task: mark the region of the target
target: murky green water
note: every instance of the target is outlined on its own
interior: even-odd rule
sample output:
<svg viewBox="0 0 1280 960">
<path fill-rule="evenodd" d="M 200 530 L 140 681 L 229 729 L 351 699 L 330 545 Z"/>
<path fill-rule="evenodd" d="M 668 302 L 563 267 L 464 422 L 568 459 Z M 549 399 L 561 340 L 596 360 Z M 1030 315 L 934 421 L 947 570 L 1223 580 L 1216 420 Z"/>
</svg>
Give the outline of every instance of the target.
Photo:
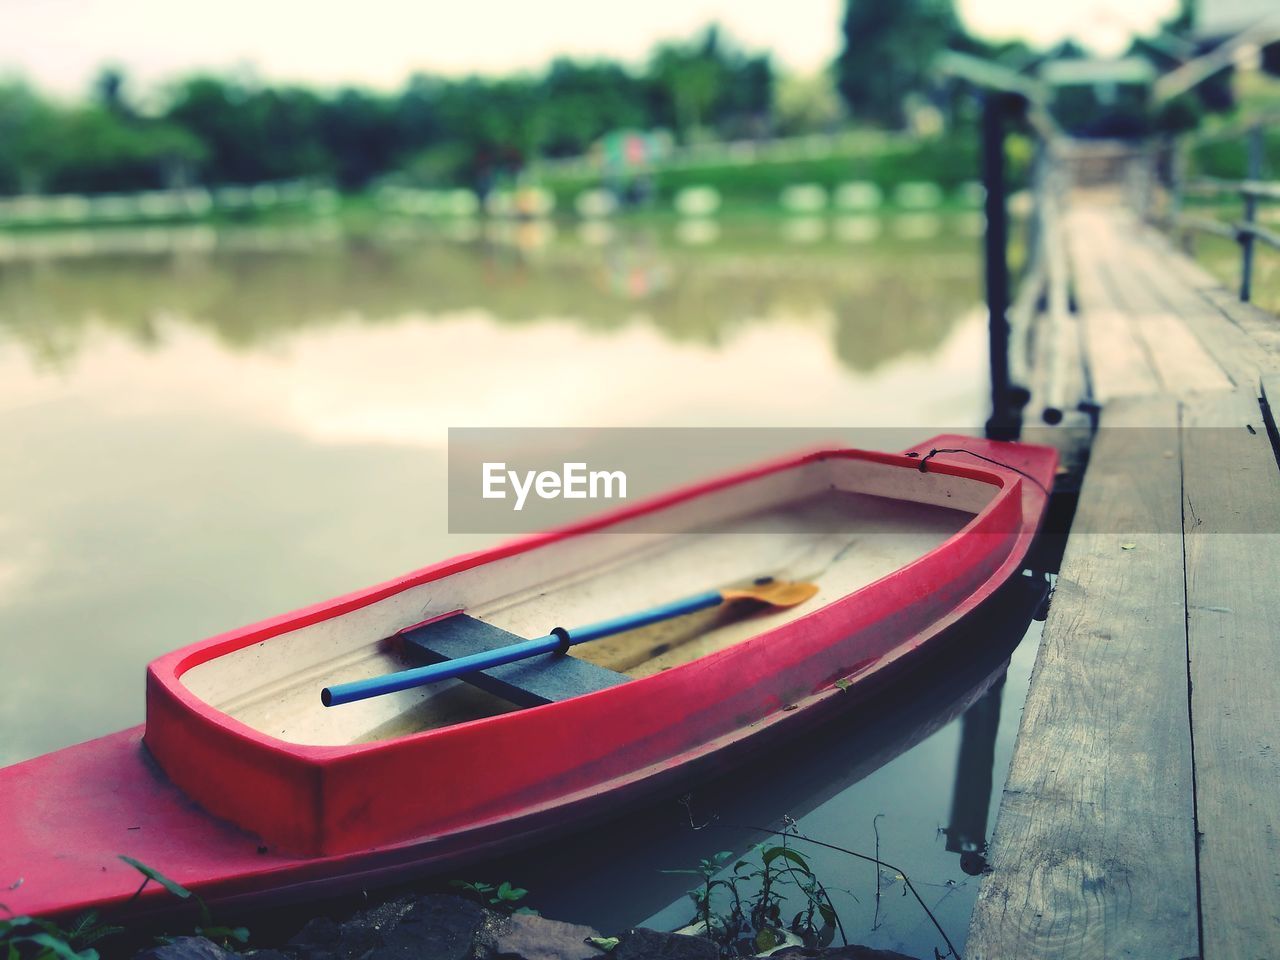
<svg viewBox="0 0 1280 960">
<path fill-rule="evenodd" d="M 156 655 L 213 633 L 370 583 L 474 546 L 486 539 L 448 534 L 444 497 L 447 431 L 450 426 L 906 426 L 926 431 L 979 425 L 985 413 L 985 344 L 976 225 L 971 216 L 898 218 L 570 228 L 532 224 L 438 229 L 394 221 L 356 236 L 325 226 L 216 232 L 203 228 L 0 237 L 0 631 L 7 687 L 0 703 L 0 763 L 12 762 L 143 720 L 143 666 Z M 937 754 L 913 754 L 938 777 L 910 767 L 876 786 L 882 840 L 922 792 L 946 807 L 957 727 L 944 725 Z M 815 809 L 812 830 L 840 843 L 842 787 Z M 636 906 L 606 918 L 682 914 Z M 924 940 L 896 933 L 892 939 L 927 954 Z M 865 850 L 868 818 L 859 814 L 856 844 Z M 954 896 L 964 915 L 972 895 Z"/>
</svg>

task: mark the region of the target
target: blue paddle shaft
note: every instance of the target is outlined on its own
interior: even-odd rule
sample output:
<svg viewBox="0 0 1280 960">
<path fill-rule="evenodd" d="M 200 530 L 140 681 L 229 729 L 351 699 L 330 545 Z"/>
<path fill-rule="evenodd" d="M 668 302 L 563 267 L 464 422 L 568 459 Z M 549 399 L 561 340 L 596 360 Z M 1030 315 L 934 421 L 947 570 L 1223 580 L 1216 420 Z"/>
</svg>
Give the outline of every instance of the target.
<svg viewBox="0 0 1280 960">
<path fill-rule="evenodd" d="M 394 673 L 327 687 L 322 690 L 321 699 L 325 706 L 333 706 L 387 694 L 505 664 L 559 649 L 562 643 L 559 636 L 550 635 L 506 647 Z"/>
<path fill-rule="evenodd" d="M 579 644 L 692 613 L 719 605 L 724 600 L 719 590 L 703 593 L 634 613 L 602 621 L 567 631 L 570 645 Z"/>
<path fill-rule="evenodd" d="M 565 647 L 587 642 L 713 607 L 724 601 L 720 591 L 709 591 L 656 607 L 577 628 L 522 642 L 498 649 L 385 675 L 327 687 L 322 690 L 321 698 L 324 706 L 335 706 L 453 678 L 560 650 Z"/>
</svg>

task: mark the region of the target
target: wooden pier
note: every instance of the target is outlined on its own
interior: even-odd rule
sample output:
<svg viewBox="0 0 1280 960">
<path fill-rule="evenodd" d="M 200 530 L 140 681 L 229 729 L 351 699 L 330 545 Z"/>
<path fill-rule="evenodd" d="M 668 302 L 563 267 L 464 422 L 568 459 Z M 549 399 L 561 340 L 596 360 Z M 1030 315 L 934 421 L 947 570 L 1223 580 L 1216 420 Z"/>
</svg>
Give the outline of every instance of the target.
<svg viewBox="0 0 1280 960">
<path fill-rule="evenodd" d="M 1084 459 L 1082 437 L 1091 437 L 1073 529 L 1069 535 L 1002 800 L 965 954 L 971 960 L 1130 958 L 1226 960 L 1280 958 L 1280 474 L 1274 406 L 1280 411 L 1280 320 L 1240 301 L 1131 211 L 1113 177 L 1073 176 L 1069 145 L 1064 183 L 1053 192 L 1040 283 L 1034 316 L 1015 342 L 1032 382 L 1028 422 L 1045 409 L 1061 426 L 1023 431 L 1027 439 L 1043 439 L 1049 429 L 1070 455 Z"/>
</svg>

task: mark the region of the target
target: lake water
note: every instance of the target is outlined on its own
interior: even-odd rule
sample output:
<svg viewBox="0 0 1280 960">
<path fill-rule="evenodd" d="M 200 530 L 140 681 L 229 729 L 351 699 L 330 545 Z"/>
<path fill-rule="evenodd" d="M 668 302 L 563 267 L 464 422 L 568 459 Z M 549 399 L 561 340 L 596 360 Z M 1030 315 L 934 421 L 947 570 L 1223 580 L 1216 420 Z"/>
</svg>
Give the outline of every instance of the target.
<svg viewBox="0 0 1280 960">
<path fill-rule="evenodd" d="M 0 630 L 7 688 L 0 702 L 0 764 L 13 762 L 143 720 L 143 667 L 158 654 L 226 629 L 380 580 L 493 539 L 449 533 L 444 496 L 450 426 L 629 426 L 908 427 L 920 439 L 944 429 L 979 427 L 986 412 L 985 333 L 977 227 L 973 215 L 899 217 L 567 226 L 385 223 L 350 234 L 328 224 L 218 230 L 203 227 L 0 236 Z M 803 757 L 790 749 L 744 779 L 710 786 L 703 815 L 770 826 L 789 812 L 809 835 L 871 853 L 875 814 L 883 858 L 907 870 L 958 946 L 977 885 L 946 847 L 963 729 L 980 725 L 978 762 L 1001 784 L 1034 650 L 1024 617 L 993 628 L 977 671 L 920 696 L 910 686 Z M 592 841 L 591 850 L 618 849 L 616 864 L 568 846 L 508 864 L 545 913 L 606 925 L 685 923 L 687 878 L 658 872 L 747 842 L 687 831 L 656 808 Z M 814 857 L 822 878 L 859 899 L 837 900 L 850 939 L 927 955 L 941 941 L 890 871 L 878 916 L 866 915 L 872 868 L 828 852 Z M 959 804 L 989 816 L 990 784 Z"/>
</svg>

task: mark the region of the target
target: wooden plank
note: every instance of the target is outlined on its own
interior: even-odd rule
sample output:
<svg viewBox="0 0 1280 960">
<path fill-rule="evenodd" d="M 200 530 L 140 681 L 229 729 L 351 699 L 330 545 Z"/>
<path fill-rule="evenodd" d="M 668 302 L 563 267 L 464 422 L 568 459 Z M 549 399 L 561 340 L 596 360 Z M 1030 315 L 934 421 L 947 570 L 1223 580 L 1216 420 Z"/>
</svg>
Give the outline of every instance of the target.
<svg viewBox="0 0 1280 960">
<path fill-rule="evenodd" d="M 1275 316 L 1251 304 L 1242 303 L 1235 294 L 1221 287 L 1202 289 L 1201 293 L 1223 316 L 1240 329 L 1260 347 L 1258 367 L 1262 373 L 1280 372 L 1280 320 Z"/>
<path fill-rule="evenodd" d="M 1086 381 L 1082 370 L 1081 333 L 1077 317 L 1070 311 L 1069 274 L 1066 239 L 1063 234 L 1058 202 L 1055 191 L 1047 190 L 1042 203 L 1045 231 L 1043 240 L 1047 270 L 1046 306 L 1043 326 L 1049 354 L 1044 369 L 1043 386 L 1044 398 L 1043 410 L 1047 420 L 1060 419 L 1066 411 L 1078 409 L 1087 392 Z"/>
<path fill-rule="evenodd" d="M 1083 351 L 1083 335 L 1079 319 L 1070 309 L 1070 268 L 1062 206 L 1054 192 L 1045 204 L 1052 232 L 1041 241 L 1043 270 L 1040 280 L 1045 292 L 1045 310 L 1035 315 L 1030 344 L 1032 349 L 1029 411 L 1033 414 L 1024 425 L 1022 436 L 1024 440 L 1053 446 L 1058 449 L 1061 469 L 1056 482 L 1061 489 L 1077 489 L 1092 436 L 1091 417 L 1078 408 L 1081 401 L 1092 400 Z"/>
<path fill-rule="evenodd" d="M 1183 429 L 1188 650 L 1192 688 L 1191 711 L 1195 749 L 1204 953 L 1205 958 L 1256 958 L 1280 956 L 1280 731 L 1280 653 L 1276 643 L 1280 618 L 1280 471 L 1254 390 L 1197 398 L 1186 407 Z"/>
<path fill-rule="evenodd" d="M 534 706 L 562 700 L 627 682 L 630 677 L 571 656 L 552 653 L 466 675 L 460 679 L 520 706 Z M 526 639 L 463 613 L 416 628 L 403 634 L 405 641 L 428 663 L 440 662 L 521 642 Z"/>
<path fill-rule="evenodd" d="M 1066 244 L 1070 271 L 1074 285 L 1078 310 L 1085 312 L 1092 310 L 1115 310 L 1119 305 L 1103 275 L 1102 250 L 1098 244 L 1105 242 L 1105 223 L 1096 210 L 1087 206 L 1076 206 L 1061 222 L 1066 232 Z"/>
<path fill-rule="evenodd" d="M 1277 449 L 1277 455 L 1280 456 L 1280 374 L 1267 374 L 1260 378 L 1259 392 L 1263 414 L 1273 446 Z"/>
<path fill-rule="evenodd" d="M 1121 219 L 1113 209 L 1092 208 L 1085 220 L 1087 231 L 1076 239 L 1082 259 L 1092 261 L 1092 268 L 1097 274 L 1106 294 L 1106 307 L 1121 311 L 1127 315 L 1139 312 L 1146 306 L 1145 291 L 1135 287 L 1127 261 L 1131 250 L 1126 236 L 1130 233 L 1127 221 Z"/>
<path fill-rule="evenodd" d="M 1087 416 L 1080 412 L 1080 404 L 1090 397 L 1084 369 L 1081 328 L 1077 317 L 1071 314 L 1038 313 L 1035 318 L 1030 338 L 1032 349 L 1031 377 L 1028 384 L 1031 394 L 1028 406 L 1030 424 L 1040 421 L 1047 423 L 1075 425 L 1088 422 Z"/>
<path fill-rule="evenodd" d="M 1148 228 L 1142 235 L 1143 242 L 1136 252 L 1136 268 L 1146 274 L 1167 308 L 1178 315 L 1219 365 L 1235 387 L 1251 387 L 1261 370 L 1266 369 L 1270 363 L 1266 349 L 1225 314 L 1215 303 L 1209 292 L 1225 293 L 1220 283 L 1203 272 L 1198 264 L 1176 250 L 1155 230 Z"/>
<path fill-rule="evenodd" d="M 1148 227 L 1142 235 L 1148 253 L 1158 265 L 1159 276 L 1176 281 L 1168 289 L 1184 306 L 1189 319 L 1207 316 L 1213 318 L 1212 337 L 1205 337 L 1206 331 L 1193 322 L 1197 332 L 1232 375 L 1237 387 L 1249 388 L 1260 370 L 1277 369 L 1267 356 L 1280 350 L 1280 331 L 1274 317 L 1249 304 L 1241 304 L 1238 295 L 1191 256 L 1176 248 L 1169 238 L 1158 230 Z M 1222 331 L 1230 331 L 1230 336 L 1222 342 L 1231 345 L 1238 358 L 1215 350 L 1213 340 L 1223 336 Z M 1226 362 L 1229 358 L 1246 361 L 1235 365 Z"/>
<path fill-rule="evenodd" d="M 1188 327 L 1183 317 L 1170 310 L 1159 289 L 1171 281 L 1143 268 L 1149 248 L 1142 237 L 1143 226 L 1132 214 L 1111 211 L 1098 218 L 1098 242 L 1117 302 L 1127 317 L 1134 335 L 1142 345 L 1161 388 L 1165 391 L 1179 393 L 1230 389 L 1233 383 Z"/>
<path fill-rule="evenodd" d="M 1142 235 L 1144 241 L 1170 269 L 1171 273 L 1192 289 L 1221 288 L 1223 284 L 1191 256 L 1178 248 L 1165 233 L 1149 226 Z"/>
<path fill-rule="evenodd" d="M 1152 395 L 1161 392 L 1148 355 L 1142 345 L 1135 339 L 1132 327 L 1124 313 L 1118 310 L 1085 309 L 1080 316 L 1086 362 L 1094 401 L 1104 403 L 1117 398 Z"/>
<path fill-rule="evenodd" d="M 1190 249 L 1181 249 L 1163 234 L 1159 234 L 1163 242 L 1167 260 L 1180 279 L 1194 289 L 1217 289 L 1225 287 L 1224 283 L 1194 258 L 1193 253 Z M 1157 234 L 1157 230 L 1151 229 L 1148 233 Z"/>
<path fill-rule="evenodd" d="M 1230 390 L 1233 384 L 1220 365 L 1204 348 L 1183 319 L 1167 311 L 1157 311 L 1135 314 L 1134 323 L 1146 344 L 1158 376 L 1166 391 L 1181 394 L 1197 392 Z"/>
<path fill-rule="evenodd" d="M 1051 427 L 1042 415 L 1052 407 L 1048 372 L 1057 364 L 1064 377 L 1058 384 L 1064 395 L 1084 399 L 1088 394 L 1081 354 L 1079 323 L 1074 317 L 1068 318 L 1066 324 L 1058 326 L 1055 337 L 1049 337 L 1050 327 L 1044 314 L 1037 316 L 1032 338 L 1035 350 L 1028 410 L 1032 415 L 1025 420 L 1021 435 L 1023 442 L 1053 446 L 1059 453 L 1060 470 L 1055 482 L 1057 490 L 1078 489 L 1093 433 L 1090 415 L 1073 408 L 1063 410 L 1061 420 Z"/>
<path fill-rule="evenodd" d="M 1139 340 L 1128 316 L 1128 304 L 1118 297 L 1106 260 L 1112 255 L 1111 228 L 1105 212 L 1087 205 L 1074 209 L 1063 221 L 1067 235 L 1067 249 L 1079 314 L 1085 363 L 1094 400 L 1101 403 L 1124 396 L 1144 396 L 1160 392 L 1160 386 L 1144 343 Z"/>
<path fill-rule="evenodd" d="M 1076 517 L 1049 612 L 989 855 L 993 871 L 984 878 L 972 919 L 966 953 L 970 960 L 1137 958 L 1168 960 L 1199 955 L 1181 534 L 1181 477 L 1177 451 L 1177 401 L 1162 396 L 1114 402 L 1107 407 L 1086 475 Z"/>
<path fill-rule="evenodd" d="M 1118 210 L 1110 210 L 1098 216 L 1097 237 L 1095 241 L 1098 256 L 1105 269 L 1117 304 L 1128 313 L 1138 315 L 1154 312 L 1160 309 L 1161 303 L 1148 279 L 1134 269 L 1133 260 L 1141 248 L 1138 227 L 1133 215 Z"/>
</svg>

